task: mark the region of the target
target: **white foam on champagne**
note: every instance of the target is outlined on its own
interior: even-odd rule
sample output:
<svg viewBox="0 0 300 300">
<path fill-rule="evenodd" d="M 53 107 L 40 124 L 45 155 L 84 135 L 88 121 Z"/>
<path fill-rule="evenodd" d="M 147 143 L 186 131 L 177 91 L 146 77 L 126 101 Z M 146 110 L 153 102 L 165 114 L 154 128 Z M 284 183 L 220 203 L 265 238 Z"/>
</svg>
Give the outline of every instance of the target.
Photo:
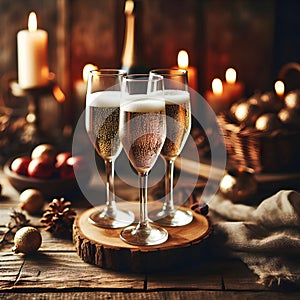
<svg viewBox="0 0 300 300">
<path fill-rule="evenodd" d="M 166 99 L 166 104 L 183 104 L 189 101 L 190 99 L 190 95 L 188 91 L 177 90 L 173 90 L 169 89 L 164 91 L 164 95 Z"/>
<path fill-rule="evenodd" d="M 144 95 L 139 96 L 141 97 L 136 97 L 131 101 L 126 102 L 123 104 L 121 104 L 121 108 L 123 111 L 134 112 L 157 112 L 165 109 L 165 101 L 162 99 L 153 98 L 149 97 L 145 97 Z"/>
<path fill-rule="evenodd" d="M 121 92 L 119 91 L 100 91 L 102 92 L 97 92 L 90 94 L 87 95 L 87 104 L 88 106 L 101 107 L 118 107 L 120 106 L 120 102 Z"/>
</svg>

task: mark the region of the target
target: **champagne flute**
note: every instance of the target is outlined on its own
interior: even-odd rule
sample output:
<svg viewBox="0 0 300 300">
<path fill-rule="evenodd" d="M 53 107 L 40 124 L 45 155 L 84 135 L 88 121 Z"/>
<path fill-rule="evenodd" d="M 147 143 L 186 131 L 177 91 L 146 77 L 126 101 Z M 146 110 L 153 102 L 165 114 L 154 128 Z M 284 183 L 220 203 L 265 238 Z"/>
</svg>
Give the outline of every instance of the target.
<svg viewBox="0 0 300 300">
<path fill-rule="evenodd" d="M 164 76 L 164 92 L 166 103 L 167 136 L 160 155 L 164 158 L 166 165 L 165 188 L 165 200 L 162 210 L 156 214 L 154 218 L 158 224 L 165 226 L 183 226 L 189 224 L 193 218 L 191 211 L 182 209 L 175 208 L 174 204 L 173 193 L 174 161 L 181 152 L 185 144 L 191 129 L 191 118 L 190 95 L 188 89 L 187 71 L 180 69 L 156 69 L 150 71 L 150 76 L 157 74 Z"/>
<path fill-rule="evenodd" d="M 163 77 L 159 75 L 155 75 L 150 78 L 148 74 L 132 74 L 124 77 L 122 85 L 122 93 L 120 109 L 120 139 L 126 154 L 134 169 L 137 171 L 139 179 L 139 196 L 140 206 L 139 221 L 137 225 L 133 225 L 123 229 L 120 235 L 121 239 L 130 244 L 141 246 L 148 246 L 160 244 L 166 241 L 168 237 L 168 231 L 156 224 L 152 224 L 148 218 L 147 203 L 147 184 L 148 174 L 157 160 L 165 140 L 166 134 L 166 127 L 165 104 L 163 93 Z"/>
<path fill-rule="evenodd" d="M 89 221 L 96 226 L 108 228 L 119 228 L 124 227 L 132 223 L 135 219 L 134 214 L 130 211 L 119 210 L 116 205 L 114 186 L 114 166 L 115 160 L 121 152 L 122 148 L 119 137 L 119 123 L 121 87 L 121 82 L 123 77 L 127 71 L 116 69 L 100 69 L 98 70 L 90 71 L 87 85 L 86 102 L 86 129 L 97 153 L 105 161 L 106 179 L 106 204 L 103 210 L 93 212 L 89 217 Z"/>
</svg>

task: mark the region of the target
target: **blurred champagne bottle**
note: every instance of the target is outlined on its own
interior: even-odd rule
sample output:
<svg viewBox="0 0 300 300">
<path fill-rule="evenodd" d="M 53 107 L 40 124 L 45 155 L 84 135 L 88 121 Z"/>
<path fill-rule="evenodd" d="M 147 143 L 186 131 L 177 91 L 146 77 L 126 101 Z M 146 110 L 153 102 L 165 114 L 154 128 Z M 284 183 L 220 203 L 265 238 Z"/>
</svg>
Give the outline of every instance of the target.
<svg viewBox="0 0 300 300">
<path fill-rule="evenodd" d="M 127 74 L 138 73 L 148 73 L 149 69 L 146 62 L 145 63 L 144 47 L 143 24 L 142 20 L 143 16 L 142 5 L 143 0 L 126 0 L 124 12 L 126 17 L 126 23 L 124 41 L 123 47 L 121 68 L 127 70 Z"/>
</svg>

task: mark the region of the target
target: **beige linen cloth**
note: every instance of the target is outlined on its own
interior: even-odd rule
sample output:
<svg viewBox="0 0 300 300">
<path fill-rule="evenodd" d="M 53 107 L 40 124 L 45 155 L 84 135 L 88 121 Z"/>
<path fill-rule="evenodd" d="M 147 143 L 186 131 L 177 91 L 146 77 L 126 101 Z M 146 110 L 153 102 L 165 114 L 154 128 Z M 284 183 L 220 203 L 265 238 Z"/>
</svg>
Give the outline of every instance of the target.
<svg viewBox="0 0 300 300">
<path fill-rule="evenodd" d="M 247 264 L 250 269 L 259 276 L 259 282 L 265 285 L 279 285 L 285 282 L 300 284 L 300 193 L 290 190 L 282 190 L 261 202 L 259 206 L 253 207 L 242 204 L 235 204 L 218 196 L 213 200 L 209 204 L 210 211 L 217 214 L 222 219 L 214 225 L 214 231 L 216 235 L 225 236 L 225 245 L 230 248 L 233 255 L 238 257 Z"/>
</svg>

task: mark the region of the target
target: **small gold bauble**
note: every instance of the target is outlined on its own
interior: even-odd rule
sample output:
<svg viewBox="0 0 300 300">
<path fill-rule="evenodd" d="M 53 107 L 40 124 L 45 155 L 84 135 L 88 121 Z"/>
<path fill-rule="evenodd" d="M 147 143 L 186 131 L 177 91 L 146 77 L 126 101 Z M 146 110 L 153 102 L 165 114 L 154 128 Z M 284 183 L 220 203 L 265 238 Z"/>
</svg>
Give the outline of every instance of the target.
<svg viewBox="0 0 300 300">
<path fill-rule="evenodd" d="M 252 169 L 242 167 L 238 167 L 240 168 L 228 170 L 221 180 L 219 189 L 222 194 L 227 198 L 233 202 L 238 202 L 242 203 L 247 201 L 256 194 L 257 190 L 257 183 L 254 177 L 254 173 Z"/>
<path fill-rule="evenodd" d="M 44 197 L 40 191 L 35 189 L 27 189 L 21 193 L 19 197 L 20 203 L 19 202 L 19 207 L 30 214 L 35 214 L 42 211 L 45 202 Z"/>
<path fill-rule="evenodd" d="M 298 90 L 294 90 L 296 91 L 291 91 L 285 96 L 284 101 L 287 108 L 293 109 L 300 110 L 300 91 Z"/>
<path fill-rule="evenodd" d="M 276 113 L 265 113 L 258 118 L 255 123 L 255 128 L 260 131 L 273 131 L 279 129 L 282 125 Z"/>
<path fill-rule="evenodd" d="M 42 241 L 42 238 L 40 233 L 39 230 L 33 227 L 29 226 L 25 226 L 18 230 L 15 234 L 14 241 L 14 245 L 12 249 L 13 253 L 23 253 L 27 254 L 32 253 L 37 251 L 41 245 Z"/>
</svg>

